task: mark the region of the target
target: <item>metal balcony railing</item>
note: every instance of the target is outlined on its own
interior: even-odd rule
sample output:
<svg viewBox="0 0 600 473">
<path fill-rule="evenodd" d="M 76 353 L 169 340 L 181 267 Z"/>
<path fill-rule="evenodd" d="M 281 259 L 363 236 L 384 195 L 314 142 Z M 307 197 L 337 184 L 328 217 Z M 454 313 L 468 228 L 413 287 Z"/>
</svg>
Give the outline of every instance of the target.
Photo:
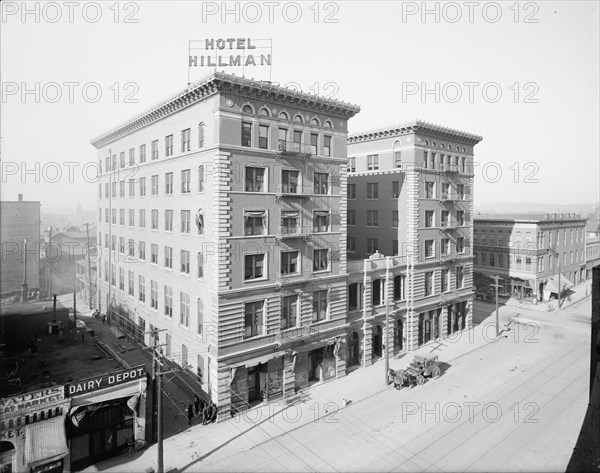
<svg viewBox="0 0 600 473">
<path fill-rule="evenodd" d="M 308 198 L 312 194 L 314 190 L 312 186 L 292 184 L 281 184 L 277 186 L 276 194 L 280 198 Z"/>
<path fill-rule="evenodd" d="M 291 225 L 287 226 L 280 226 L 276 228 L 276 237 L 278 240 L 287 239 L 302 238 L 306 238 L 308 234 L 312 233 L 312 227 L 297 225 Z"/>
<path fill-rule="evenodd" d="M 457 227 L 457 223 L 455 222 L 442 222 L 441 221 L 440 226 L 443 231 L 448 231 L 453 230 Z"/>
<path fill-rule="evenodd" d="M 278 150 L 281 154 L 286 155 L 298 155 L 309 156 L 315 154 L 313 147 L 311 145 L 302 143 L 288 141 L 278 140 Z"/>
</svg>

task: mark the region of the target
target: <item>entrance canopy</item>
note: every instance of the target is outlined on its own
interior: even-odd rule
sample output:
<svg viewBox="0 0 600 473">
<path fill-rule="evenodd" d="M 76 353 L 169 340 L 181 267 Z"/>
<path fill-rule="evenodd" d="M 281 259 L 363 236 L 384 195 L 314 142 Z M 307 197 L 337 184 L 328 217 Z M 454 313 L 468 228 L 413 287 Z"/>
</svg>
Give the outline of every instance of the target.
<svg viewBox="0 0 600 473">
<path fill-rule="evenodd" d="M 54 418 L 26 425 L 25 428 L 25 462 L 31 469 L 47 463 L 61 459 L 69 453 L 66 441 L 65 430 L 65 420 L 64 416 L 59 416 Z"/>
</svg>

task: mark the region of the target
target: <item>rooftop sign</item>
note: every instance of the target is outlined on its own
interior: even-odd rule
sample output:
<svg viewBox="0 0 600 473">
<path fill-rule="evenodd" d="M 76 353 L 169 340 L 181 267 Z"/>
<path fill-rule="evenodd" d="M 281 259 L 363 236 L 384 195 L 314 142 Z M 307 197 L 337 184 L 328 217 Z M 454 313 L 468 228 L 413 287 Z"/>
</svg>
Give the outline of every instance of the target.
<svg viewBox="0 0 600 473">
<path fill-rule="evenodd" d="M 145 365 L 140 366 L 111 373 L 67 384 L 65 387 L 64 393 L 65 397 L 69 397 L 87 393 L 99 390 L 139 379 L 144 377 L 146 373 Z"/>
</svg>

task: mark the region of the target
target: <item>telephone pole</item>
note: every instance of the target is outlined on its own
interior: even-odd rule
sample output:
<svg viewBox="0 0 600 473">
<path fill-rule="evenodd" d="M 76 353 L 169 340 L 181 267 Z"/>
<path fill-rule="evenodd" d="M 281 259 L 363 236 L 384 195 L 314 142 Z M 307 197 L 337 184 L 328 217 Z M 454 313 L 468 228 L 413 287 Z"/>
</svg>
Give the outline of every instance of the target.
<svg viewBox="0 0 600 473">
<path fill-rule="evenodd" d="M 90 246 L 89 223 L 86 223 L 87 240 L 88 252 L 87 256 L 88 262 L 88 275 L 89 297 L 89 308 L 92 309 L 93 305 L 92 283 L 91 276 L 91 263 L 90 252 L 91 250 Z"/>
<path fill-rule="evenodd" d="M 499 294 L 498 294 L 500 286 L 499 284 L 499 280 L 502 279 L 499 275 L 495 275 L 493 278 L 495 282 L 496 283 L 492 286 L 495 287 L 495 300 L 496 322 L 496 336 L 498 337 L 500 334 L 499 313 Z"/>
<path fill-rule="evenodd" d="M 386 265 L 385 288 L 385 317 L 385 386 L 388 386 L 389 382 L 389 376 L 388 378 L 389 368 L 389 300 L 390 294 L 389 294 L 390 264 L 390 258 L 386 256 Z"/>
</svg>

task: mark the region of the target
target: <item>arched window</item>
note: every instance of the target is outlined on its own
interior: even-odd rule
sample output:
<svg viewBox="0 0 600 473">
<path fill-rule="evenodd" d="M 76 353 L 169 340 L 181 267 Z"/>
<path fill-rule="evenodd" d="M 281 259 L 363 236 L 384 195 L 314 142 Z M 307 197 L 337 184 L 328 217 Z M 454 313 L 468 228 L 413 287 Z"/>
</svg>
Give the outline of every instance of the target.
<svg viewBox="0 0 600 473">
<path fill-rule="evenodd" d="M 425 140 L 425 145 L 428 146 L 429 146 L 429 141 L 427 140 Z"/>
<path fill-rule="evenodd" d="M 201 149 L 204 145 L 204 135 L 205 127 L 204 123 L 200 123 L 199 126 L 199 146 Z"/>
<path fill-rule="evenodd" d="M 243 114 L 244 113 L 253 114 L 254 112 L 251 106 L 249 105 L 244 105 L 242 109 Z"/>
<path fill-rule="evenodd" d="M 260 109 L 259 114 L 259 115 L 269 117 L 270 115 L 269 111 L 265 108 L 264 107 Z"/>
<path fill-rule="evenodd" d="M 394 167 L 397 168 L 401 168 L 402 166 L 401 151 L 401 144 L 399 140 L 395 140 L 393 147 L 394 163 Z"/>
<path fill-rule="evenodd" d="M 432 145 L 433 147 L 437 147 L 437 146 L 435 141 L 433 141 Z"/>
<path fill-rule="evenodd" d="M 318 119 L 317 118 L 313 118 L 310 123 L 313 126 L 320 126 L 320 123 Z"/>
<path fill-rule="evenodd" d="M 283 111 L 279 113 L 278 118 L 281 119 L 285 120 L 289 120 L 289 117 L 287 113 Z"/>
<path fill-rule="evenodd" d="M 332 122 L 330 120 L 326 120 L 324 124 L 324 127 L 327 128 L 332 129 L 333 127 Z"/>
<path fill-rule="evenodd" d="M 495 234 L 491 232 L 489 237 L 490 245 L 491 246 L 495 246 L 496 244 L 496 239 Z"/>
<path fill-rule="evenodd" d="M 441 143 L 441 148 L 444 149 L 445 149 L 445 144 L 443 143 Z"/>
<path fill-rule="evenodd" d="M 294 116 L 294 121 L 296 122 L 303 123 L 303 120 L 301 116 L 297 114 L 297 115 Z"/>
</svg>

